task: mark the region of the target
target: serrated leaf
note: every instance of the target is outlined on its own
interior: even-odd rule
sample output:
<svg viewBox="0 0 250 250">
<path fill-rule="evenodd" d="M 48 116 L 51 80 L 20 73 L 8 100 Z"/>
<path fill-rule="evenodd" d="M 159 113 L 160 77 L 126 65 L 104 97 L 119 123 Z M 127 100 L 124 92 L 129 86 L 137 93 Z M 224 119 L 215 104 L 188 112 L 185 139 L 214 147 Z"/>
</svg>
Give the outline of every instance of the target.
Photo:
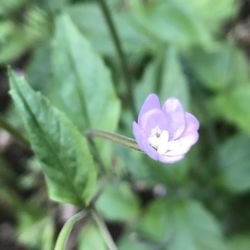
<svg viewBox="0 0 250 250">
<path fill-rule="evenodd" d="M 221 167 L 219 177 L 220 183 L 230 190 L 234 192 L 245 192 L 250 190 L 250 163 L 249 165 L 250 159 L 250 137 L 246 135 L 242 134 L 241 135 L 237 135 L 229 139 L 221 145 L 220 150 L 220 165 Z"/>
<path fill-rule="evenodd" d="M 189 200 L 167 199 L 169 200 L 159 200 L 150 204 L 145 213 L 144 218 L 143 217 L 139 228 L 141 232 L 151 239 L 156 241 L 162 245 L 162 249 L 173 250 L 216 250 L 223 250 L 225 248 L 221 233 L 217 223 L 211 214 L 201 206 L 197 201 Z"/>
<path fill-rule="evenodd" d="M 87 204 L 95 191 L 96 179 L 96 169 L 89 151 L 86 140 L 77 130 L 64 114 L 51 105 L 46 98 L 35 92 L 28 85 L 23 77 L 19 77 L 9 70 L 9 76 L 11 87 L 11 94 L 16 106 L 18 109 L 25 125 L 32 148 L 42 164 L 46 179 L 50 198 L 56 201 L 80 205 Z"/>
</svg>

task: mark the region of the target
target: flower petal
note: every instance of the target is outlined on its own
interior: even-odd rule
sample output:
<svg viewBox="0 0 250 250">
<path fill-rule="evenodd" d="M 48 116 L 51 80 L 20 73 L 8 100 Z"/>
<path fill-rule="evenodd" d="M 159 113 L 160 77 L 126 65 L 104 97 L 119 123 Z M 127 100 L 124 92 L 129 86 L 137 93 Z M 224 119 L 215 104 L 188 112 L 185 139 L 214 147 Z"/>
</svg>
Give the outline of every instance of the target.
<svg viewBox="0 0 250 250">
<path fill-rule="evenodd" d="M 138 124 L 141 125 L 141 119 L 143 115 L 147 112 L 152 109 L 161 109 L 161 107 L 159 99 L 157 95 L 152 93 L 153 94 L 148 95 L 148 96 L 145 101 L 139 113 L 138 120 Z"/>
<path fill-rule="evenodd" d="M 199 122 L 195 116 L 190 113 L 186 112 L 185 112 L 186 128 L 184 131 L 183 136 L 186 132 L 186 134 L 193 130 L 198 130 L 200 125 L 199 126 Z"/>
<path fill-rule="evenodd" d="M 183 132 L 185 128 L 186 124 L 185 117 L 185 113 L 182 105 L 178 99 L 173 97 L 171 97 L 167 99 L 167 100 L 164 104 L 162 109 L 166 114 L 168 118 L 169 122 L 168 126 L 168 130 L 170 134 L 170 138 L 173 139 L 173 140 L 178 138 Z"/>
<path fill-rule="evenodd" d="M 166 130 L 167 130 L 168 124 L 168 122 L 166 114 L 160 109 L 153 109 L 143 114 L 141 118 L 141 123 L 140 125 L 143 130 L 147 134 L 145 135 L 150 136 L 153 129 L 155 129 L 157 126 L 161 131 Z"/>
<path fill-rule="evenodd" d="M 158 153 L 150 146 L 148 142 L 148 138 L 145 134 L 144 132 L 139 125 L 135 122 L 133 122 L 133 133 L 137 143 L 140 149 L 153 159 L 156 160 L 158 160 Z"/>
<path fill-rule="evenodd" d="M 183 159 L 185 155 L 171 156 L 163 155 L 159 155 L 159 161 L 166 163 L 174 163 L 179 161 Z"/>
<path fill-rule="evenodd" d="M 167 152 L 168 157 L 169 156 L 175 156 L 184 154 L 188 152 L 192 145 L 193 145 L 198 141 L 199 135 L 197 131 L 199 127 L 199 123 L 197 119 L 191 114 L 189 113 L 185 113 L 186 123 L 186 127 L 183 133 L 179 139 L 172 141 L 171 140 L 168 144 L 168 149 L 171 151 Z"/>
</svg>

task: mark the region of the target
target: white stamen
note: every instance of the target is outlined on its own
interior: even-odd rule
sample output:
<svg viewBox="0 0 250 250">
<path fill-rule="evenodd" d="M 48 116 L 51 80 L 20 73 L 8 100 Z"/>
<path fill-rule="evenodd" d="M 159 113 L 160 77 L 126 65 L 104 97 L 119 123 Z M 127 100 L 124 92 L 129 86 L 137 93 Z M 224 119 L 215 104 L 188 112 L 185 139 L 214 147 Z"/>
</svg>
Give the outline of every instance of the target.
<svg viewBox="0 0 250 250">
<path fill-rule="evenodd" d="M 169 134 L 167 130 L 165 130 L 161 131 L 161 130 L 158 126 L 151 130 L 151 135 L 148 139 L 149 144 L 160 154 L 164 154 L 168 150 L 168 146 Z"/>
<path fill-rule="evenodd" d="M 157 150 L 159 154 L 163 154 L 167 151 L 168 147 L 168 145 L 169 133 L 165 130 L 163 131 L 162 132 L 159 138 L 159 142 Z"/>
</svg>

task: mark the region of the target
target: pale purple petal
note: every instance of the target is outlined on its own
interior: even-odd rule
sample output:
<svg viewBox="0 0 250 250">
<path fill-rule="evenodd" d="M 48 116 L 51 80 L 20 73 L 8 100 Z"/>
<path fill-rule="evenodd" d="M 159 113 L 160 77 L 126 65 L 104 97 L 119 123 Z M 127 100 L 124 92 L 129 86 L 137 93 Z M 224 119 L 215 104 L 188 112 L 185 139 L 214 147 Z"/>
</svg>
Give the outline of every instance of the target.
<svg viewBox="0 0 250 250">
<path fill-rule="evenodd" d="M 164 112 L 160 109 L 153 109 L 143 114 L 141 118 L 141 123 L 140 125 L 147 135 L 149 135 L 151 134 L 151 130 L 155 128 L 155 127 L 159 127 L 162 130 L 167 130 L 168 126 L 168 122 L 167 117 Z"/>
<path fill-rule="evenodd" d="M 138 119 L 138 123 L 140 126 L 141 122 L 142 115 L 152 109 L 161 109 L 161 107 L 159 99 L 157 95 L 155 94 L 150 94 L 146 99 L 139 113 Z"/>
<path fill-rule="evenodd" d="M 136 122 L 133 122 L 133 133 L 135 137 L 137 143 L 140 149 L 150 156 L 152 159 L 157 160 L 158 160 L 158 153 L 150 146 L 148 142 L 148 138 L 145 134 L 144 132 Z"/>
<path fill-rule="evenodd" d="M 183 159 L 185 155 L 171 156 L 163 155 L 159 155 L 159 161 L 161 161 L 165 163 L 174 163 L 179 161 Z"/>
<path fill-rule="evenodd" d="M 140 112 L 138 120 L 138 125 L 135 121 L 133 124 L 133 132 L 137 143 L 140 149 L 143 151 L 153 159 L 166 163 L 174 163 L 181 160 L 189 150 L 197 141 L 199 137 L 198 131 L 199 127 L 199 122 L 192 114 L 185 112 L 182 105 L 179 100 L 173 97 L 169 98 L 164 104 L 161 109 L 159 98 L 154 94 L 150 94 L 144 103 Z"/>
<path fill-rule="evenodd" d="M 163 111 L 164 110 L 168 118 L 169 122 L 168 126 L 168 130 L 170 134 L 171 139 L 173 139 L 173 140 L 179 137 L 183 132 L 185 128 L 186 124 L 185 117 L 185 113 L 182 105 L 177 98 L 171 97 L 164 103 L 163 107 Z"/>
<path fill-rule="evenodd" d="M 175 141 L 170 141 L 168 144 L 168 149 L 170 149 L 171 150 L 167 152 L 168 157 L 169 156 L 176 156 L 180 155 L 185 154 L 188 152 L 192 145 L 194 145 L 198 140 L 199 136 L 197 131 L 195 131 L 189 134 L 184 137 L 182 137 L 179 139 Z"/>
<path fill-rule="evenodd" d="M 191 114 L 189 113 L 185 113 L 186 125 L 186 127 L 183 133 L 179 139 L 172 141 L 171 140 L 168 144 L 168 148 L 170 151 L 166 155 L 173 156 L 184 154 L 188 152 L 192 145 L 193 145 L 198 141 L 199 135 L 197 131 L 199 127 L 199 123 L 197 119 Z"/>
<path fill-rule="evenodd" d="M 180 136 L 182 136 L 186 133 L 188 133 L 193 130 L 197 130 L 196 131 L 198 130 L 200 125 L 199 126 L 199 122 L 196 117 L 191 114 L 192 113 L 186 112 L 185 113 L 186 127 L 182 135 Z"/>
</svg>

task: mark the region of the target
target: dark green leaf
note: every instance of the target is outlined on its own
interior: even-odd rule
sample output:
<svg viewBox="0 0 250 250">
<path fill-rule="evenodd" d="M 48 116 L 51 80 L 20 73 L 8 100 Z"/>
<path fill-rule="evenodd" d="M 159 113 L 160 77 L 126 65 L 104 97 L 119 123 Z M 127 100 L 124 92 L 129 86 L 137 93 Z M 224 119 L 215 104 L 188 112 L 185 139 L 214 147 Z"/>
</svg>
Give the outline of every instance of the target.
<svg viewBox="0 0 250 250">
<path fill-rule="evenodd" d="M 49 195 L 52 200 L 80 205 L 87 204 L 95 191 L 96 177 L 96 170 L 85 139 L 81 135 L 65 115 L 52 106 L 44 97 L 32 90 L 26 82 L 24 78 L 16 76 L 13 72 L 9 71 L 9 75 L 11 87 L 11 95 L 21 115 L 27 130 L 32 148 L 40 160 L 43 164 L 43 168 L 48 186 Z"/>
</svg>

